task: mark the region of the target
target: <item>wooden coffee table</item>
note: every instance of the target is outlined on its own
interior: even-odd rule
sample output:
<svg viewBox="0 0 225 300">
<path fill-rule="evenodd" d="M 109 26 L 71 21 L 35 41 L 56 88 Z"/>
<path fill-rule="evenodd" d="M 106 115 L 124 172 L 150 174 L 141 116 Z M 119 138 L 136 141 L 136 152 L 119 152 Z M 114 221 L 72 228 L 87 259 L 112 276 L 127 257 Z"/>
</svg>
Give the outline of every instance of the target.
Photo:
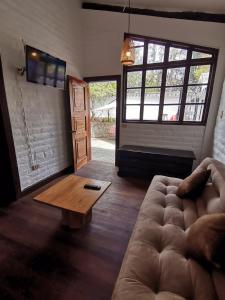
<svg viewBox="0 0 225 300">
<path fill-rule="evenodd" d="M 110 186 L 111 182 L 101 181 L 88 178 L 81 177 L 74 175 L 70 175 L 54 185 L 49 188 L 40 194 L 34 197 L 34 200 L 52 206 L 62 209 L 62 221 L 63 225 L 69 226 L 71 228 L 80 228 L 87 224 L 87 223 L 91 221 L 92 213 L 92 208 L 97 201 L 106 190 Z M 84 189 L 83 188 L 85 184 L 93 184 L 102 186 L 100 191 Z"/>
</svg>

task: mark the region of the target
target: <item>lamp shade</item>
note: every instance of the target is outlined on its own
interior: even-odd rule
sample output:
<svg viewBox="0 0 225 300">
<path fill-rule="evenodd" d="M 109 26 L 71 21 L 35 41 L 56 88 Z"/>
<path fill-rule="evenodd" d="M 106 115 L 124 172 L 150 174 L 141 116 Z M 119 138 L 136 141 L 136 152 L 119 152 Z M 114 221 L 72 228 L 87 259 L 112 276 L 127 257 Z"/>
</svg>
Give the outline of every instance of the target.
<svg viewBox="0 0 225 300">
<path fill-rule="evenodd" d="M 121 52 L 121 63 L 126 66 L 133 65 L 135 61 L 135 50 L 133 41 L 129 38 L 126 38 L 123 43 L 123 46 Z"/>
</svg>

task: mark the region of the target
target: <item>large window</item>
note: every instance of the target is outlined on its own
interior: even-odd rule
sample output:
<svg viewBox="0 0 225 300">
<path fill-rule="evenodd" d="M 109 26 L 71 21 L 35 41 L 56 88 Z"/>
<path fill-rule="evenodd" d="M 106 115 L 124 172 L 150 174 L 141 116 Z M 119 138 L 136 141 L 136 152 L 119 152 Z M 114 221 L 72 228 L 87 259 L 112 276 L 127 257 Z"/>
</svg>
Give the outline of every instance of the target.
<svg viewBox="0 0 225 300">
<path fill-rule="evenodd" d="M 133 35 L 129 35 L 134 41 L 136 60 L 133 66 L 124 67 L 124 95 L 123 118 L 123 122 L 160 123 L 183 124 L 205 124 L 206 122 L 212 91 L 218 52 L 219 50 L 164 40 L 159 40 Z"/>
</svg>

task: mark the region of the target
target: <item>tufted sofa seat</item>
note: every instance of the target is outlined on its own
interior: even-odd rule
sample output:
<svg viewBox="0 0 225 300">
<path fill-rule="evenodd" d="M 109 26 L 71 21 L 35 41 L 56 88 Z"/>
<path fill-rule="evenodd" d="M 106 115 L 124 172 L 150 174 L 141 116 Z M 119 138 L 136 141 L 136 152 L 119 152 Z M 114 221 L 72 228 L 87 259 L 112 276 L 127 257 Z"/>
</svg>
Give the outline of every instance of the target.
<svg viewBox="0 0 225 300">
<path fill-rule="evenodd" d="M 225 274 L 221 271 L 216 270 L 208 271 L 205 269 L 196 261 L 187 257 L 186 244 L 186 240 L 185 236 L 188 229 L 200 216 L 211 213 L 221 212 L 225 212 L 225 197 L 223 197 L 225 185 L 225 165 L 213 159 L 207 158 L 202 162 L 198 168 L 210 168 L 212 183 L 208 183 L 200 197 L 194 201 L 189 199 L 181 199 L 176 196 L 176 191 L 181 179 L 172 178 L 161 176 L 155 176 L 151 184 L 141 207 L 137 221 L 125 255 L 119 276 L 112 296 L 112 300 L 213 300 L 225 300 Z"/>
</svg>

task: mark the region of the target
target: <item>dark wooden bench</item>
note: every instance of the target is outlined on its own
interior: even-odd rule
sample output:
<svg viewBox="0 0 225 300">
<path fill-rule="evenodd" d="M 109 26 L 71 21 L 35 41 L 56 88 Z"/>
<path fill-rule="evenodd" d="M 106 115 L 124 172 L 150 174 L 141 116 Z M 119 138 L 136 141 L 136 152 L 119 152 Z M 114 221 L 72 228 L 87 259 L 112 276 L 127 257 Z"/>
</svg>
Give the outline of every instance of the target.
<svg viewBox="0 0 225 300">
<path fill-rule="evenodd" d="M 195 158 L 193 151 L 160 148 L 129 145 L 124 145 L 118 149 L 118 165 L 119 169 L 118 174 L 120 176 L 145 177 L 151 178 L 155 175 L 162 175 L 176 177 L 180 178 L 184 178 L 189 175 L 192 171 L 193 161 Z"/>
</svg>

